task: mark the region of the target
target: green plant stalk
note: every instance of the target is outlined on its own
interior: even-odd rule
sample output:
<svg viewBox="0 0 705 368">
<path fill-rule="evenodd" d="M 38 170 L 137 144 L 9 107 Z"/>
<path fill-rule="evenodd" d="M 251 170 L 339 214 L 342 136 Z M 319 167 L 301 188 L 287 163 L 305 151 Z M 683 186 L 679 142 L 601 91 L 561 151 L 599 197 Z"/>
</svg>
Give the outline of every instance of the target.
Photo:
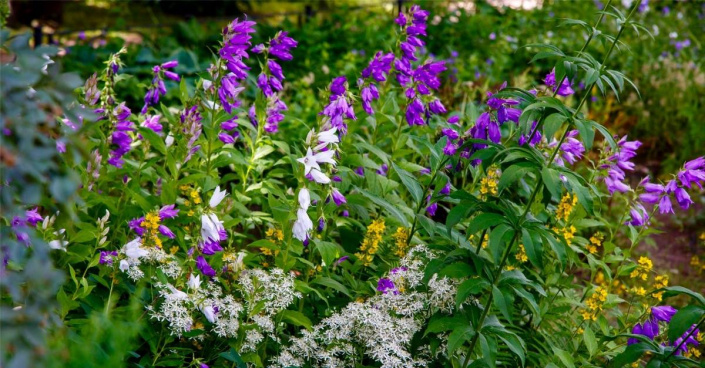
<svg viewBox="0 0 705 368">
<path fill-rule="evenodd" d="M 581 49 L 578 53 L 579 54 L 583 53 L 589 44 L 592 40 L 598 27 L 601 23 L 606 13 L 602 12 L 599 17 L 597 21 L 593 27 L 593 31 L 589 34 L 588 38 Z M 530 135 L 528 141 L 532 140 L 535 134 L 541 127 L 546 117 L 542 117 L 542 118 Z M 556 88 L 553 94 L 554 99 L 555 98 L 559 90 L 558 86 L 562 85 L 563 81 L 567 78 L 567 75 L 564 75 L 560 82 L 556 84 Z M 595 83 L 593 83 L 589 88 L 585 90 L 588 92 L 584 95 L 583 100 L 585 100 L 587 95 L 589 95 Z M 608 0 L 608 1 L 604 8 L 605 9 L 609 8 L 611 4 L 612 0 Z M 584 102 L 582 100 L 576 111 L 578 111 Z"/>
<path fill-rule="evenodd" d="M 426 194 L 433 184 L 437 176 L 438 172 L 448 160 L 449 156 L 440 161 L 438 167 L 434 171 L 432 176 L 428 184 L 424 189 L 420 200 L 416 207 L 414 219 L 409 234 L 407 238 L 406 244 L 409 245 L 414 234 L 417 226 L 419 213 L 424 205 L 424 199 L 426 196 Z"/>
</svg>

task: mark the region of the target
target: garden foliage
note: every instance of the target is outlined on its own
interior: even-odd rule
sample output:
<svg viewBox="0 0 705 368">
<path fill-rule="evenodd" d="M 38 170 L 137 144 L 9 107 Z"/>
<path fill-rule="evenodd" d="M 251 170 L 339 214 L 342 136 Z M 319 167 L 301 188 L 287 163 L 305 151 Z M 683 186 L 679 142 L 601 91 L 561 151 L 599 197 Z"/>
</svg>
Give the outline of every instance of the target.
<svg viewBox="0 0 705 368">
<path fill-rule="evenodd" d="M 592 21 L 564 20 L 585 43 L 577 50 L 541 43 L 525 45 L 546 68 L 543 80 L 487 92 L 482 106 L 444 101 L 441 92 L 449 64 L 424 52 L 432 14 L 416 5 L 393 19 L 394 43 L 371 55 L 353 79 L 337 75 L 328 83 L 313 115 L 290 102 L 297 93 L 286 72 L 300 43 L 283 29 L 261 43 L 252 41 L 258 24 L 239 18 L 226 25 L 208 66 L 191 85 L 180 73 L 179 60 L 162 60 L 140 81 L 126 73 L 126 48 L 115 53 L 78 89 L 75 75 L 59 74 L 54 49 L 28 50 L 26 36 L 2 41 L 15 60 L 3 65 L 2 137 L 3 202 L 2 285 L 3 367 L 39 366 L 328 367 L 524 367 L 701 367 L 700 332 L 705 322 L 705 296 L 669 282 L 668 275 L 655 274 L 650 258 L 633 256 L 634 247 L 655 232 L 651 218 L 691 207 L 705 182 L 705 157 L 692 157 L 664 182 L 647 177 L 634 186 L 629 180 L 641 142 L 614 135 L 590 116 L 587 104 L 593 92 L 614 97 L 637 88 L 613 61 L 626 33 L 650 33 L 633 18 L 640 4 L 622 10 L 608 2 Z M 123 102 L 120 91 L 125 82 L 141 85 L 140 104 Z M 76 87 L 78 101 L 70 105 L 67 95 Z M 64 271 L 65 279 L 58 277 L 51 264 Z M 678 294 L 683 305 L 671 306 Z"/>
</svg>

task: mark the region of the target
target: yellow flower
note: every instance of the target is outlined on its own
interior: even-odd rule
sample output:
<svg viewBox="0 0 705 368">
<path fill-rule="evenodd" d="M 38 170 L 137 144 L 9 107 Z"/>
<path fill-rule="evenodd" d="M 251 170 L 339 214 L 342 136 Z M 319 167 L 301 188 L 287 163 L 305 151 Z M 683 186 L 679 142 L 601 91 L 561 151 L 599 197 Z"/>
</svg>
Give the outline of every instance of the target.
<svg viewBox="0 0 705 368">
<path fill-rule="evenodd" d="M 172 246 L 170 249 L 170 253 L 173 254 L 174 254 L 178 251 L 179 247 L 177 246 Z"/>
<path fill-rule="evenodd" d="M 197 190 L 192 188 L 189 194 L 189 197 L 192 199 L 193 203 L 197 205 L 201 203 L 201 198 Z"/>
<path fill-rule="evenodd" d="M 525 248 L 523 244 L 519 244 L 519 250 L 515 255 L 516 260 L 522 263 L 524 263 L 528 261 L 528 256 L 527 256 Z"/>
<path fill-rule="evenodd" d="M 356 256 L 362 261 L 365 266 L 369 266 L 372 262 L 373 259 L 379 248 L 379 244 L 382 239 L 382 235 L 385 229 L 385 223 L 384 219 L 373 220 L 367 228 L 367 232 L 360 247 L 360 252 L 356 253 Z"/>
<path fill-rule="evenodd" d="M 640 278 L 645 282 L 648 278 L 648 274 L 653 268 L 653 264 L 651 260 L 647 257 L 641 256 L 637 262 L 637 266 L 630 274 L 630 278 Z"/>
<path fill-rule="evenodd" d="M 480 184 L 480 192 L 483 198 L 488 194 L 493 195 L 497 195 L 498 191 L 497 189 L 498 185 L 498 178 L 500 173 L 499 169 L 494 165 L 489 168 L 487 172 L 487 176 L 481 179 Z"/>
<path fill-rule="evenodd" d="M 511 265 L 507 265 L 505 268 L 506 271 L 511 271 L 516 269 L 517 268 Z"/>
<path fill-rule="evenodd" d="M 392 236 L 395 241 L 396 250 L 394 254 L 401 258 L 406 255 L 408 249 L 408 245 L 407 240 L 409 235 L 409 231 L 403 227 L 398 227 L 396 231 Z"/>
<path fill-rule="evenodd" d="M 570 215 L 572 212 L 574 207 L 577 203 L 577 196 L 566 193 L 562 198 L 560 202 L 557 207 L 556 216 L 559 220 L 563 220 L 564 222 L 568 222 Z"/>
<path fill-rule="evenodd" d="M 644 287 L 640 286 L 638 287 L 634 287 L 632 290 L 635 294 L 639 296 L 643 296 L 646 295 L 646 291 Z"/>
<path fill-rule="evenodd" d="M 589 320 L 596 321 L 606 301 L 608 295 L 607 290 L 603 287 L 599 285 L 594 291 L 589 298 L 585 301 L 586 308 L 581 310 L 580 313 L 584 320 Z"/>
<path fill-rule="evenodd" d="M 603 234 L 599 232 L 597 232 L 589 239 L 590 243 L 586 247 L 590 254 L 597 254 L 598 252 L 598 247 L 600 247 L 604 238 Z"/>
<path fill-rule="evenodd" d="M 488 246 L 489 239 L 489 235 L 487 234 L 485 234 L 483 238 L 483 240 L 481 246 L 482 249 L 486 249 Z"/>
</svg>

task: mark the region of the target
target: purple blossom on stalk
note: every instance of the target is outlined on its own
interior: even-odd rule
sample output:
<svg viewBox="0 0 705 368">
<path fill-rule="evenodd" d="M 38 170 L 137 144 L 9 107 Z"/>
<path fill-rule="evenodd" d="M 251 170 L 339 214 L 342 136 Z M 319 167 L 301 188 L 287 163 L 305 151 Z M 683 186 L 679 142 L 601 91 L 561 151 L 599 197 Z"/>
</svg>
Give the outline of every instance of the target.
<svg viewBox="0 0 705 368">
<path fill-rule="evenodd" d="M 388 166 L 387 164 L 382 164 L 378 170 L 376 170 L 376 174 L 383 176 L 387 176 L 389 167 Z"/>
<path fill-rule="evenodd" d="M 274 56 L 284 61 L 289 61 L 293 59 L 293 57 L 291 54 L 291 49 L 295 48 L 299 44 L 294 39 L 288 36 L 288 32 L 284 31 L 279 31 L 275 36 L 269 43 L 269 53 Z"/>
<path fill-rule="evenodd" d="M 55 143 L 57 152 L 61 153 L 62 154 L 66 152 L 66 143 L 62 140 L 57 140 Z"/>
<path fill-rule="evenodd" d="M 154 115 L 150 116 L 145 116 L 145 119 L 141 126 L 148 128 L 156 133 L 160 133 L 163 131 L 163 127 L 160 122 L 161 116 L 162 115 Z"/>
<path fill-rule="evenodd" d="M 636 203 L 630 210 L 630 220 L 626 221 L 624 225 L 641 226 L 648 225 L 650 217 L 648 212 L 641 203 Z"/>
<path fill-rule="evenodd" d="M 175 206 L 176 205 L 172 204 L 171 205 L 167 205 L 162 207 L 159 212 L 159 215 L 161 220 L 173 218 L 177 216 L 180 210 L 176 209 L 175 210 Z"/>
<path fill-rule="evenodd" d="M 442 188 L 440 192 L 438 192 L 442 195 L 449 195 L 451 191 L 451 186 L 450 182 L 447 182 L 443 189 Z"/>
<path fill-rule="evenodd" d="M 324 218 L 322 216 L 318 221 L 317 232 L 319 233 L 323 232 L 323 231 L 325 227 L 325 223 L 326 223 Z"/>
<path fill-rule="evenodd" d="M 174 81 L 179 81 L 180 77 L 174 72 L 167 70 L 177 66 L 178 62 L 174 60 L 164 63 L 160 66 L 158 65 L 153 67 L 153 77 L 152 82 L 144 98 L 145 103 L 140 113 L 144 115 L 147 113 L 149 106 L 154 106 L 159 102 L 160 96 L 165 96 L 167 91 L 163 78 L 164 77 L 168 78 Z"/>
<path fill-rule="evenodd" d="M 564 97 L 570 96 L 576 92 L 572 89 L 570 80 L 568 78 L 564 78 L 560 86 L 557 91 L 557 95 Z M 555 72 L 555 67 L 544 79 L 545 84 L 553 91 L 556 92 L 556 84 L 557 84 Z"/>
<path fill-rule="evenodd" d="M 112 265 L 114 260 L 114 258 L 118 256 L 118 252 L 116 251 L 101 251 L 100 254 L 99 264 L 105 264 Z"/>
<path fill-rule="evenodd" d="M 207 239 L 202 243 L 200 244 L 202 253 L 206 255 L 212 255 L 223 250 L 218 241 L 215 241 L 211 239 Z"/>
<path fill-rule="evenodd" d="M 206 259 L 202 256 L 198 256 L 196 261 L 196 265 L 197 267 L 205 276 L 214 277 L 216 276 L 216 271 L 207 263 Z"/>
<path fill-rule="evenodd" d="M 381 292 L 384 294 L 386 294 L 391 291 L 395 294 L 399 293 L 394 283 L 390 279 L 386 278 L 380 278 L 378 282 L 377 291 Z"/>
<path fill-rule="evenodd" d="M 218 53 L 220 57 L 225 63 L 228 70 L 241 80 L 247 78 L 247 72 L 250 68 L 245 65 L 241 59 L 249 57 L 247 50 L 251 45 L 251 37 L 250 33 L 256 32 L 253 28 L 255 22 L 246 20 L 240 21 L 236 18 L 223 29 L 223 45 Z"/>
<path fill-rule="evenodd" d="M 221 85 L 218 89 L 218 93 L 219 99 L 225 111 L 229 114 L 231 114 L 235 108 L 239 107 L 241 103 L 237 98 L 240 93 L 244 90 L 244 87 L 240 86 L 238 80 L 239 79 L 234 73 L 229 73 L 221 79 Z"/>
<path fill-rule="evenodd" d="M 376 85 L 373 81 L 380 83 L 386 81 L 394 59 L 394 53 L 389 53 L 385 54 L 380 51 L 378 51 L 368 65 L 362 72 L 362 78 L 358 79 L 358 84 L 361 88 L 361 97 L 363 110 L 368 114 L 373 115 L 374 111 L 371 104 L 373 100 L 379 99 L 379 92 Z M 365 80 L 367 80 L 369 84 L 365 85 Z"/>
<path fill-rule="evenodd" d="M 171 239 L 175 239 L 175 235 L 167 226 L 163 225 L 159 225 L 158 230 L 162 235 L 167 237 Z"/>
<path fill-rule="evenodd" d="M 202 132 L 202 116 L 198 110 L 198 106 L 194 105 L 193 107 L 187 108 L 181 113 L 180 118 L 183 128 L 184 135 L 189 138 L 186 148 L 188 153 L 184 161 L 184 163 L 189 161 L 193 154 L 201 148 L 196 143 Z"/>
<path fill-rule="evenodd" d="M 35 207 L 34 209 L 28 210 L 25 213 L 25 219 L 28 224 L 33 227 L 43 220 L 43 218 L 38 212 L 38 208 Z"/>
<path fill-rule="evenodd" d="M 340 257 L 337 261 L 336 259 L 335 264 L 336 266 L 342 264 L 345 260 L 349 259 L 349 256 L 342 256 L 344 257 Z"/>
<path fill-rule="evenodd" d="M 623 136 L 619 141 L 617 145 L 617 149 L 614 154 L 607 158 L 607 162 L 599 167 L 607 170 L 607 174 L 604 178 L 605 183 L 610 194 L 614 194 L 614 192 L 626 192 L 630 190 L 630 187 L 624 183 L 625 178 L 625 174 L 624 170 L 632 171 L 634 168 L 634 163 L 629 160 L 636 156 L 636 150 L 640 147 L 642 143 L 638 141 L 627 141 L 627 136 Z"/>
<path fill-rule="evenodd" d="M 671 306 L 657 306 L 651 308 L 651 314 L 655 320 L 663 322 L 670 323 L 671 319 L 677 312 L 677 310 Z"/>
<path fill-rule="evenodd" d="M 561 144 L 560 151 L 560 156 L 556 156 L 555 162 L 560 166 L 564 166 L 563 160 L 567 161 L 571 165 L 575 164 L 578 160 L 582 159 L 585 149 L 583 143 L 575 138 L 579 133 L 576 129 L 568 132 L 565 141 Z"/>
<path fill-rule="evenodd" d="M 336 206 L 339 206 L 347 202 L 345 197 L 338 189 L 334 187 L 331 192 L 331 196 Z"/>
<path fill-rule="evenodd" d="M 347 81 L 344 76 L 340 76 L 333 79 L 330 85 L 331 94 L 329 98 L 329 102 L 319 114 L 328 117 L 328 118 L 324 120 L 324 126 L 336 127 L 342 136 L 347 134 L 347 125 L 344 119 L 357 120 L 354 111 L 351 99 L 347 92 Z"/>
<path fill-rule="evenodd" d="M 228 120 L 222 123 L 221 124 L 221 128 L 222 132 L 218 136 L 221 141 L 226 144 L 233 143 L 239 137 L 240 133 L 236 129 L 239 125 L 236 120 L 238 118 L 234 117 L 234 118 Z"/>
<path fill-rule="evenodd" d="M 435 216 L 438 206 L 437 202 L 433 202 L 435 203 L 432 203 L 426 207 L 426 211 L 431 217 Z M 428 195 L 426 199 L 428 204 L 429 203 L 431 202 L 431 195 Z"/>
</svg>

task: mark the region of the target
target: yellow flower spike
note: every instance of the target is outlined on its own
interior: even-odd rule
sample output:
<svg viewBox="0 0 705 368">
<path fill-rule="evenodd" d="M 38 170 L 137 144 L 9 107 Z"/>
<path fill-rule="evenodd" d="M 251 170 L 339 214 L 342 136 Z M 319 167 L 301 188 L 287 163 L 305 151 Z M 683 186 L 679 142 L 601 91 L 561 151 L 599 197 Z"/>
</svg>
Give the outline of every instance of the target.
<svg viewBox="0 0 705 368">
<path fill-rule="evenodd" d="M 376 219 L 367 227 L 367 231 L 360 248 L 360 252 L 356 253 L 356 256 L 362 261 L 365 266 L 369 266 L 378 250 L 380 241 L 382 240 L 382 235 L 386 227 L 384 219 Z"/>
<path fill-rule="evenodd" d="M 407 240 L 409 233 L 407 229 L 403 227 L 398 227 L 396 231 L 392 236 L 395 242 L 396 249 L 394 254 L 401 258 L 406 255 L 408 248 Z"/>
<path fill-rule="evenodd" d="M 516 260 L 522 263 L 526 263 L 528 260 L 528 256 L 527 256 L 525 248 L 523 244 L 519 244 L 519 250 L 515 255 Z"/>
<path fill-rule="evenodd" d="M 170 249 L 170 253 L 173 254 L 174 254 L 178 251 L 179 247 L 177 246 L 172 246 Z"/>
</svg>

